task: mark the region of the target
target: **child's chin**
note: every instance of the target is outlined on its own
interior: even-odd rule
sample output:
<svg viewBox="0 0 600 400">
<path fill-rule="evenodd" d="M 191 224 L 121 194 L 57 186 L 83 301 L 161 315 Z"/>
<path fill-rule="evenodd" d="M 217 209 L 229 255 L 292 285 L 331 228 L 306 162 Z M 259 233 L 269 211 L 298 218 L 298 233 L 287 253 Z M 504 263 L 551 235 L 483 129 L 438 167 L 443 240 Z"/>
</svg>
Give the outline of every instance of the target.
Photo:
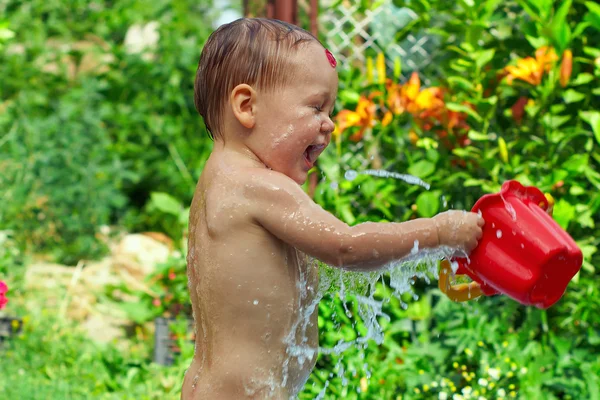
<svg viewBox="0 0 600 400">
<path fill-rule="evenodd" d="M 307 181 L 308 173 L 306 172 L 299 172 L 294 175 L 289 177 L 297 183 L 297 184 L 302 185 Z"/>
</svg>

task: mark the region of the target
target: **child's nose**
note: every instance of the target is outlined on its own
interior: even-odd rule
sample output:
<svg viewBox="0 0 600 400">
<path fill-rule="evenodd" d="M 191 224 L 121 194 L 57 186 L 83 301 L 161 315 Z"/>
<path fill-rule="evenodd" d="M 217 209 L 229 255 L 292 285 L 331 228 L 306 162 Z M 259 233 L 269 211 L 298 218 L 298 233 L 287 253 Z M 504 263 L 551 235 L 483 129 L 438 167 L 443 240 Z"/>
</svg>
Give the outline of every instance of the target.
<svg viewBox="0 0 600 400">
<path fill-rule="evenodd" d="M 325 134 L 330 134 L 334 131 L 335 127 L 335 125 L 331 118 L 332 117 L 327 117 L 323 122 L 321 126 L 321 132 Z"/>
</svg>

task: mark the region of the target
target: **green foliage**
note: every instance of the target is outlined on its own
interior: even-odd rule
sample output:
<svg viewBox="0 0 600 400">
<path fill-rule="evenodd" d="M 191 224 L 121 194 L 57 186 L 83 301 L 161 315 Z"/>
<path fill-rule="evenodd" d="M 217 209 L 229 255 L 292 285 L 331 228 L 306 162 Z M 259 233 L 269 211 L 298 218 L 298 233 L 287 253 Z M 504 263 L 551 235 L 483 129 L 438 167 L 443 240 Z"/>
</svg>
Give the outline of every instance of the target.
<svg viewBox="0 0 600 400">
<path fill-rule="evenodd" d="M 323 178 L 316 190 L 316 200 L 348 223 L 426 217 L 447 209 L 469 209 L 482 194 L 498 191 L 502 183 L 510 178 L 539 188 L 555 197 L 554 219 L 574 237 L 584 252 L 584 265 L 559 303 L 546 311 L 523 307 L 505 297 L 487 298 L 461 307 L 439 297 L 438 290 L 424 285 L 417 292 L 421 299 L 416 303 L 405 299 L 410 309 L 426 301 L 432 310 L 417 317 L 400 312 L 395 298 L 384 310 L 391 318 L 386 324 L 384 344 L 349 349 L 341 358 L 323 354 L 302 398 L 313 398 L 327 385 L 325 398 L 437 398 L 442 390 L 450 399 L 454 393 L 495 398 L 517 396 L 521 398 L 589 398 L 597 395 L 599 363 L 591 355 L 598 351 L 600 320 L 587 310 L 598 308 L 596 282 L 600 192 L 598 124 L 600 64 L 600 30 L 594 24 L 597 8 L 589 2 L 536 1 L 502 2 L 491 0 L 479 2 L 395 1 L 396 6 L 412 8 L 419 17 L 410 23 L 410 33 L 437 36 L 442 44 L 430 66 L 417 73 L 433 82 L 428 88 L 416 88 L 434 95 L 420 97 L 424 108 L 395 110 L 390 98 L 402 95 L 394 88 L 409 90 L 414 81 L 398 82 L 396 77 L 384 86 L 352 68 L 340 74 L 340 92 L 338 108 L 358 113 L 370 98 L 376 110 L 373 127 L 348 127 L 319 161 Z M 557 58 L 541 67 L 540 81 L 516 78 L 509 84 L 507 65 L 519 68 L 523 59 L 532 57 L 540 46 L 554 47 Z M 353 321 L 341 321 L 341 326 L 332 326 L 328 318 L 339 303 L 321 303 L 321 347 L 332 348 L 340 338 L 352 339 Z M 430 191 L 395 180 L 361 175 L 361 169 L 378 168 L 417 176 L 432 185 Z M 566 83 L 562 63 L 567 49 L 573 52 L 572 74 Z M 350 168 L 360 174 L 351 181 L 343 178 Z M 394 114 L 391 124 L 383 123 L 387 112 Z M 450 125 L 452 111 L 458 124 Z M 387 71 L 376 70 L 378 78 Z M 363 128 L 360 141 L 355 135 Z M 396 64 L 392 76 L 399 75 Z"/>
<path fill-rule="evenodd" d="M 3 361 L 0 365 L 0 389 L 6 398 L 21 399 L 178 399 L 185 367 L 181 365 L 170 367 L 164 367 L 148 362 L 152 350 L 148 343 L 134 338 L 120 344 L 128 348 L 117 347 L 113 343 L 97 344 L 90 342 L 86 335 L 73 324 L 50 316 L 46 311 L 27 318 L 23 334 L 5 343 L 2 349 L 2 357 Z"/>
<path fill-rule="evenodd" d="M 1 186 L 0 229 L 13 229 L 18 243 L 25 243 L 31 251 L 52 252 L 59 261 L 73 263 L 82 258 L 95 257 L 103 251 L 103 245 L 94 237 L 100 226 L 124 221 L 130 230 L 163 229 L 152 208 L 144 208 L 153 191 L 167 192 L 188 203 L 211 144 L 193 104 L 193 76 L 202 44 L 210 32 L 208 2 L 187 0 L 147 2 L 135 0 L 117 2 L 41 1 L 10 1 L 2 6 L 6 20 L 0 21 L 0 73 L 4 78 L 0 84 L 0 152 Z M 149 29 L 156 22 L 156 44 L 148 32 L 143 40 L 151 40 L 145 50 L 133 50 L 124 42 L 134 23 Z"/>
<path fill-rule="evenodd" d="M 509 178 L 539 188 L 555 197 L 554 219 L 576 239 L 585 255 L 584 266 L 558 304 L 545 311 L 523 307 L 503 295 L 461 305 L 449 302 L 432 284 L 416 283 L 417 298 L 395 298 L 378 282 L 376 295 L 390 319 L 381 318 L 384 334 L 383 343 L 354 346 L 341 355 L 321 354 L 317 366 L 300 399 L 312 399 L 322 392 L 325 399 L 426 399 L 459 393 L 492 398 L 598 399 L 600 365 L 594 356 L 600 349 L 600 299 L 597 282 L 600 194 L 600 90 L 600 9 L 594 1 L 556 1 L 550 0 L 486 1 L 394 0 L 395 6 L 411 8 L 417 16 L 395 33 L 386 25 L 378 44 L 383 48 L 412 34 L 429 36 L 437 46 L 432 63 L 421 71 L 408 71 L 403 60 L 395 60 L 391 69 L 377 72 L 377 78 L 391 73 L 393 85 L 372 82 L 373 72 L 349 68 L 341 71 L 338 110 L 353 110 L 370 95 L 377 111 L 373 123 L 354 140 L 361 127 L 349 127 L 319 159 L 321 179 L 314 200 L 351 225 L 365 221 L 397 221 L 430 216 L 450 208 L 469 209 L 482 194 L 496 191 Z M 211 147 L 192 103 L 192 83 L 198 55 L 211 27 L 206 22 L 208 1 L 179 0 L 100 2 L 37 0 L 26 2 L 12 1 L 0 6 L 5 15 L 0 22 L 0 74 L 8 79 L 0 80 L 0 229 L 12 231 L 0 245 L 0 276 L 22 262 L 22 246 L 53 253 L 68 263 L 103 251 L 94 236 L 101 224 L 125 224 L 128 229 L 157 229 L 168 233 L 182 250 L 162 265 L 143 283 L 145 291 L 123 285 L 109 288 L 103 301 L 124 311 L 137 328 L 158 316 L 179 316 L 176 332 L 181 366 L 162 368 L 150 363 L 151 340 L 127 342 L 131 350 L 91 344 L 73 327 L 42 314 L 26 325 L 24 337 L 8 344 L 1 355 L 12 362 L 0 363 L 0 390 L 10 398 L 176 398 L 193 350 L 188 342 L 186 315 L 190 314 L 184 258 L 187 214 L 195 182 Z M 319 304 L 320 345 L 327 348 L 356 339 L 367 328 L 346 316 L 344 305 L 336 298 Z M 430 105 L 418 111 L 392 109 L 388 101 L 394 89 L 408 88 L 410 72 L 417 72 L 432 97 L 420 99 Z M 130 52 L 123 43 L 132 24 L 144 25 L 157 20 L 158 43 L 144 52 Z M 399 181 L 359 174 L 370 167 L 412 174 L 432 185 L 430 190 Z M 539 76 L 520 75 L 516 72 L 526 60 L 542 65 Z M 553 48 L 557 59 L 540 64 L 534 53 L 544 45 Z M 561 64 L 572 51 L 572 73 L 567 80 Z M 349 169 L 360 172 L 354 180 L 343 179 Z M 357 2 L 363 11 L 381 2 Z M 387 111 L 392 114 L 390 123 L 382 124 Z M 356 304 L 345 304 L 356 315 Z M 356 288 L 366 290 L 364 280 Z M 136 301 L 121 301 L 132 295 Z"/>
<path fill-rule="evenodd" d="M 107 287 L 106 292 L 110 304 L 124 311 L 130 321 L 140 324 L 151 321 L 160 316 L 171 317 L 184 315 L 191 316 L 191 307 L 189 299 L 188 284 L 186 269 L 186 258 L 179 253 L 172 256 L 164 263 L 158 265 L 154 272 L 147 277 L 146 282 L 143 283 L 144 289 L 134 288 L 125 283 Z M 129 298 L 133 300 L 122 301 L 123 294 Z"/>
</svg>

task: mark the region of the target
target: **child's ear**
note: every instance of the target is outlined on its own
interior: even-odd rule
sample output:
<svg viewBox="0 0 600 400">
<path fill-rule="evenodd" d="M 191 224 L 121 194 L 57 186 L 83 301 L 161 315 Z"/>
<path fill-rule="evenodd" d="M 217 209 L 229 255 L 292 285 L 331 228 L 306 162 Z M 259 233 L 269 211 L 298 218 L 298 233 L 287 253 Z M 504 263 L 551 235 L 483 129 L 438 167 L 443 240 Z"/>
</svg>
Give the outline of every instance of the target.
<svg viewBox="0 0 600 400">
<path fill-rule="evenodd" d="M 256 105 L 257 95 L 254 89 L 250 86 L 246 84 L 239 84 L 231 91 L 230 101 L 233 113 L 239 122 L 246 128 L 250 129 L 254 127 L 255 123 Z"/>
</svg>

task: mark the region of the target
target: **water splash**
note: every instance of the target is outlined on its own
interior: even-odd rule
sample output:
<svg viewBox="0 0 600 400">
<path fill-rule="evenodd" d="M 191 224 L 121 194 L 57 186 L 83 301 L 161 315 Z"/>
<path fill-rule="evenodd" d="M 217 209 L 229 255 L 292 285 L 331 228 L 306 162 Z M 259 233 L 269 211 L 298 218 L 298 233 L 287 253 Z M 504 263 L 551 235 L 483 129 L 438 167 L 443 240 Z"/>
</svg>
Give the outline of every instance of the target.
<svg viewBox="0 0 600 400">
<path fill-rule="evenodd" d="M 389 297 L 396 297 L 400 302 L 400 306 L 406 310 L 409 305 L 402 300 L 402 295 L 408 293 L 415 301 L 419 298 L 412 290 L 416 279 L 423 279 L 430 284 L 430 278 L 439 279 L 439 260 L 460 254 L 456 249 L 445 247 L 430 249 L 419 249 L 419 243 L 415 240 L 413 250 L 404 258 L 390 263 L 375 272 L 355 272 L 320 264 L 319 271 L 319 287 L 310 303 L 302 309 L 285 341 L 287 346 L 287 357 L 284 367 L 286 373 L 290 360 L 295 359 L 300 365 L 313 358 L 317 353 L 340 356 L 336 369 L 338 377 L 342 379 L 342 384 L 347 381 L 342 362 L 344 352 L 352 347 L 366 348 L 370 340 L 380 346 L 384 341 L 384 332 L 380 323 L 384 320 L 391 321 L 391 317 L 385 313 L 384 306 L 389 298 L 381 300 L 376 297 L 377 282 L 381 281 L 386 286 L 384 276 L 388 278 Z M 331 309 L 335 310 L 333 303 L 337 300 L 341 301 L 346 315 L 352 322 L 352 327 L 362 324 L 362 335 L 355 329 L 357 337 L 352 340 L 340 340 L 332 347 L 311 348 L 308 344 L 307 331 L 309 318 L 321 301 L 329 301 L 332 305 Z M 308 286 L 305 275 L 301 274 L 298 284 L 299 288 Z M 316 398 L 324 398 L 329 381 L 326 380 L 325 386 Z M 342 322 L 337 315 L 333 314 L 336 326 L 341 326 Z M 301 296 L 305 296 L 306 292 L 301 290 Z M 302 337 L 299 343 L 295 338 Z M 316 260 L 309 258 L 315 264 Z"/>
<path fill-rule="evenodd" d="M 430 185 L 419 178 L 409 174 L 403 174 L 377 169 L 370 169 L 358 172 L 354 170 L 350 170 L 346 171 L 345 175 L 345 179 L 351 181 L 355 179 L 360 174 L 375 176 L 377 177 L 392 178 L 398 179 L 410 184 L 417 185 L 421 186 L 428 190 L 430 189 Z"/>
</svg>

